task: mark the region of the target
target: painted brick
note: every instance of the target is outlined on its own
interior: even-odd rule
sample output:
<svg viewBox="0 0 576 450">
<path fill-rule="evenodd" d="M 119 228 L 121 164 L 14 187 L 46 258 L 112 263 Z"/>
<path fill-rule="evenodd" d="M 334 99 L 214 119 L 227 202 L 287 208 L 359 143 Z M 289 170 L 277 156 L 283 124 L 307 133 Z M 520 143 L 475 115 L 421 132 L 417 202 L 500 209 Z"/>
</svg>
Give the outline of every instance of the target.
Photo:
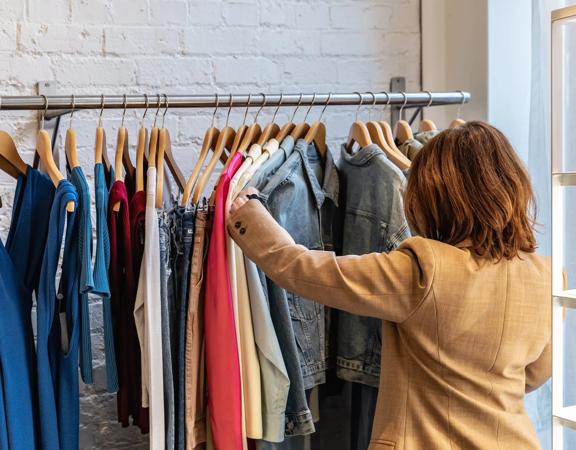
<svg viewBox="0 0 576 450">
<path fill-rule="evenodd" d="M 200 0 L 189 1 L 188 8 L 188 23 L 196 25 L 218 25 L 221 23 L 222 13 L 222 6 L 220 2 Z"/>
<path fill-rule="evenodd" d="M 187 3 L 184 1 L 161 1 L 152 3 L 150 13 L 151 23 L 164 26 L 167 25 L 185 25 L 187 22 L 188 14 Z"/>
<path fill-rule="evenodd" d="M 343 56 L 363 56 L 378 55 L 383 49 L 384 34 L 380 32 L 358 31 L 350 32 L 346 31 L 332 32 L 323 33 L 321 40 L 321 48 L 323 53 L 328 55 Z"/>
<path fill-rule="evenodd" d="M 21 26 L 20 39 L 21 49 L 26 52 L 35 53 L 70 53 L 97 54 L 102 52 L 102 29 L 98 27 L 80 26 L 65 24 L 24 24 Z"/>
<path fill-rule="evenodd" d="M 229 28 L 226 33 L 222 33 L 221 30 L 210 27 L 196 27 L 184 30 L 183 43 L 183 48 L 184 54 L 202 55 L 231 54 L 237 55 L 253 53 L 261 38 L 261 31 L 257 29 L 237 28 Z"/>
<path fill-rule="evenodd" d="M 7 51 L 12 52 L 16 51 L 17 45 L 17 35 L 19 26 L 14 23 L 8 23 L 4 25 L 0 25 L 0 51 Z"/>
<path fill-rule="evenodd" d="M 68 1 L 56 1 L 34 0 L 27 0 L 29 20 L 45 23 L 65 23 L 69 21 L 70 17 L 70 6 Z M 15 3 L 10 0 L 6 0 L 6 2 Z"/>
<path fill-rule="evenodd" d="M 75 24 L 97 24 L 102 25 L 111 23 L 113 20 L 113 16 L 111 8 L 111 2 L 108 0 L 72 0 L 72 22 Z"/>
<path fill-rule="evenodd" d="M 264 55 L 312 55 L 320 53 L 320 32 L 317 31 L 271 30 L 265 32 L 265 36 L 261 41 L 261 50 Z"/>
<path fill-rule="evenodd" d="M 125 24 L 144 25 L 149 22 L 148 7 L 147 8 L 148 2 L 144 2 L 140 0 L 122 0 L 120 1 L 117 0 L 110 2 L 110 8 L 114 24 Z"/>
<path fill-rule="evenodd" d="M 179 30 L 165 27 L 114 27 L 105 29 L 105 50 L 107 54 L 126 56 L 134 55 L 167 54 L 173 54 L 179 52 Z"/>
<path fill-rule="evenodd" d="M 216 81 L 224 83 L 257 83 L 272 79 L 276 79 L 279 75 L 279 65 L 272 61 L 262 58 L 227 58 L 214 61 L 215 75 Z"/>
<path fill-rule="evenodd" d="M 88 85 L 109 85 L 113 86 L 130 85 L 134 85 L 136 81 L 135 70 L 135 64 L 130 60 L 100 60 L 77 58 L 71 59 L 63 59 L 54 65 L 54 74 L 56 79 L 63 84 L 75 84 L 80 83 Z"/>
<path fill-rule="evenodd" d="M 363 29 L 384 29 L 389 30 L 393 11 L 392 6 L 373 6 L 362 8 L 350 5 L 340 5 L 330 7 L 330 20 L 333 28 L 352 29 L 360 30 Z"/>
<path fill-rule="evenodd" d="M 137 60 L 137 69 L 138 73 L 137 80 L 140 85 L 167 87 L 181 85 L 207 84 L 212 81 L 212 67 L 210 61 L 203 59 L 179 58 L 146 58 Z"/>
<path fill-rule="evenodd" d="M 329 28 L 330 24 L 329 13 L 329 9 L 327 5 L 319 2 L 318 3 L 298 4 L 295 5 L 295 27 L 298 29 L 312 29 L 316 30 Z"/>
<path fill-rule="evenodd" d="M 258 14 L 258 5 L 249 3 L 225 3 L 223 6 L 223 16 L 226 24 L 234 26 L 257 26 L 259 21 Z"/>
</svg>

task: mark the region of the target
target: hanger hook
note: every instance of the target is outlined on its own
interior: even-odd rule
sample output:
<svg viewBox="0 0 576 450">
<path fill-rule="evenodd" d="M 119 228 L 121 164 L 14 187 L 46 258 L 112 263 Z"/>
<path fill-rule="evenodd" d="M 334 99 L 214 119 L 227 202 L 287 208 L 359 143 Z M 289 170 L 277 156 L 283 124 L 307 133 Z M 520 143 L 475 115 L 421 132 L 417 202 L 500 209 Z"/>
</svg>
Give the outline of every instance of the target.
<svg viewBox="0 0 576 450">
<path fill-rule="evenodd" d="M 316 93 L 315 94 L 314 92 L 312 101 L 305 115 L 303 123 L 304 122 L 306 122 L 306 120 L 313 106 L 315 105 Z"/>
<path fill-rule="evenodd" d="M 233 96 L 230 92 L 229 97 L 229 107 L 226 119 L 226 123 L 225 127 L 227 127 L 229 122 L 229 119 L 232 107 L 233 100 Z"/>
<path fill-rule="evenodd" d="M 69 121 L 69 128 L 72 128 L 72 122 L 75 109 L 75 96 L 73 93 L 71 96 L 71 104 L 72 104 L 70 116 Z"/>
<path fill-rule="evenodd" d="M 169 103 L 167 94 L 162 94 L 165 100 L 165 109 L 162 116 L 162 128 L 165 128 L 165 117 L 167 112 L 169 108 Z"/>
<path fill-rule="evenodd" d="M 296 107 L 291 118 L 291 122 L 294 122 L 294 119 L 297 112 L 302 102 L 303 94 L 302 92 L 299 97 L 299 99 Z"/>
<path fill-rule="evenodd" d="M 143 128 L 144 126 L 144 121 L 147 114 L 147 112 L 149 108 L 149 98 L 147 94 L 143 94 L 143 95 L 145 98 L 145 110 L 141 119 L 140 123 L 140 127 Z"/>
<path fill-rule="evenodd" d="M 124 126 L 124 123 L 127 106 L 127 96 L 125 93 L 123 96 L 123 111 L 121 123 L 121 128 L 125 127 Z"/>
<path fill-rule="evenodd" d="M 369 108 L 369 121 L 373 120 L 372 119 L 372 111 L 374 108 L 376 104 L 376 97 L 375 93 L 371 91 L 367 91 L 367 93 L 371 95 L 373 99 L 372 108 Z"/>
<path fill-rule="evenodd" d="M 280 107 L 282 105 L 283 97 L 283 93 L 280 93 L 280 97 L 279 102 L 276 109 L 275 110 L 271 123 L 275 123 L 275 120 Z M 0 103 L 0 108 L 1 106 L 1 101 Z"/>
<path fill-rule="evenodd" d="M 431 105 L 433 101 L 433 97 L 431 92 L 429 91 L 423 91 L 425 92 L 429 95 L 429 99 L 427 104 L 426 107 L 427 108 L 429 108 Z"/>
<path fill-rule="evenodd" d="M 101 128 L 102 126 L 102 119 L 104 108 L 104 94 L 101 94 L 101 105 L 99 117 L 98 122 L 98 128 Z"/>
<path fill-rule="evenodd" d="M 327 100 L 323 108 L 319 117 L 318 122 L 320 122 L 323 116 L 325 111 L 329 104 L 331 99 L 332 93 L 329 93 L 327 99 Z"/>
<path fill-rule="evenodd" d="M 41 114 L 41 120 L 40 129 L 44 129 L 45 116 L 48 109 L 48 99 L 46 95 L 42 94 L 41 93 L 41 97 L 43 97 L 44 101 L 44 108 Z"/>
<path fill-rule="evenodd" d="M 457 114 L 457 118 L 460 118 L 462 107 L 464 105 L 465 101 L 465 95 L 463 91 L 461 90 L 457 91 L 461 94 L 462 98 L 462 100 L 458 107 Z"/>
<path fill-rule="evenodd" d="M 213 128 L 215 123 L 215 118 L 216 114 L 219 104 L 219 94 L 217 93 L 215 93 L 215 107 L 212 116 L 211 124 L 211 128 Z"/>
<path fill-rule="evenodd" d="M 257 120 L 260 113 L 265 106 L 267 102 L 267 99 L 266 94 L 262 93 L 259 93 L 263 98 L 262 104 L 259 109 L 258 109 L 254 119 L 254 123 L 257 123 Z"/>
<path fill-rule="evenodd" d="M 243 120 L 242 126 L 246 124 L 247 115 L 249 110 L 249 108 L 251 104 L 251 98 L 252 94 L 250 92 L 248 95 L 248 99 L 244 115 Z"/>
<path fill-rule="evenodd" d="M 155 115 L 154 121 L 153 123 L 153 127 L 156 128 L 157 120 L 158 116 L 161 106 L 161 95 L 159 94 L 157 94 L 157 109 Z"/>
<path fill-rule="evenodd" d="M 407 96 L 405 92 L 401 92 L 402 97 L 403 95 L 404 101 L 400 109 L 399 114 L 399 119 L 402 120 L 402 116 L 403 112 L 408 100 Z"/>
<path fill-rule="evenodd" d="M 354 93 L 358 95 L 359 99 L 359 103 L 357 108 L 356 111 L 355 117 L 355 121 L 358 121 L 359 112 L 361 107 L 363 104 L 363 97 L 361 93 L 356 91 Z"/>
</svg>

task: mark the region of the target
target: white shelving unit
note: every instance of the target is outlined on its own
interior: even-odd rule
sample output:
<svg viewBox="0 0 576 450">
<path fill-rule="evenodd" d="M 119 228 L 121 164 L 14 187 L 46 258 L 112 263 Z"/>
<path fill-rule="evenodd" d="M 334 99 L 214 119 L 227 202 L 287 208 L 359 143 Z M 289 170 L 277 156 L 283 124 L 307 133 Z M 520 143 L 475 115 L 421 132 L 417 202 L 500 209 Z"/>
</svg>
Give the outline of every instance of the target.
<svg viewBox="0 0 576 450">
<path fill-rule="evenodd" d="M 574 384 L 575 380 L 565 380 L 565 345 L 576 345 L 576 342 L 565 342 L 565 309 L 576 309 L 576 289 L 566 289 L 567 247 L 576 244 L 571 237 L 576 236 L 576 230 L 567 225 L 574 212 L 576 205 L 576 152 L 567 127 L 576 127 L 576 115 L 574 107 L 570 107 L 570 100 L 575 104 L 576 64 L 576 5 L 552 12 L 552 176 L 552 317 L 553 335 L 552 354 L 552 380 L 553 450 L 566 450 L 564 440 L 566 428 L 576 431 L 576 405 L 565 404 L 565 382 Z"/>
</svg>

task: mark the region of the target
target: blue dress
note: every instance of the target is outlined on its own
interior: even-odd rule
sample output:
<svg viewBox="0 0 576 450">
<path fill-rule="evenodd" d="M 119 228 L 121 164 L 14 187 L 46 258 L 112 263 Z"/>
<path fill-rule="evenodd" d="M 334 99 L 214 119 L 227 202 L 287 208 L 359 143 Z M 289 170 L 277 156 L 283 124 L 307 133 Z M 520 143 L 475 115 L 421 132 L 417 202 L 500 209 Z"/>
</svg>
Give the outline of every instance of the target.
<svg viewBox="0 0 576 450">
<path fill-rule="evenodd" d="M 89 302 L 88 293 L 93 291 L 94 287 L 94 282 L 92 270 L 92 231 L 90 191 L 84 174 L 81 167 L 73 167 L 68 177 L 76 189 L 78 194 L 78 207 L 76 211 L 78 234 L 78 266 L 80 269 L 80 283 L 79 287 L 80 303 L 80 368 L 82 379 L 85 384 L 93 384 L 92 363 L 92 350 L 91 335 Z"/>
<path fill-rule="evenodd" d="M 41 444 L 42 450 L 78 450 L 79 412 L 78 346 L 79 340 L 79 271 L 77 266 L 78 256 L 78 233 L 76 219 L 76 212 L 68 213 L 65 206 L 72 200 L 78 208 L 78 195 L 72 184 L 66 180 L 61 180 L 57 188 L 50 214 L 50 222 L 41 273 L 37 299 L 37 358 L 38 404 Z M 64 244 L 60 282 L 56 291 L 56 277 L 63 236 Z M 64 238 L 64 228 L 66 224 L 66 233 Z"/>
<path fill-rule="evenodd" d="M 54 195 L 54 187 L 50 179 L 31 167 L 27 167 L 27 176 L 19 177 L 13 204 L 12 219 L 6 246 L 0 242 L 0 428 L 0 449 L 38 449 L 39 435 L 37 424 L 37 397 L 33 332 L 31 320 L 32 293 L 37 289 L 49 222 L 49 211 Z"/>
</svg>

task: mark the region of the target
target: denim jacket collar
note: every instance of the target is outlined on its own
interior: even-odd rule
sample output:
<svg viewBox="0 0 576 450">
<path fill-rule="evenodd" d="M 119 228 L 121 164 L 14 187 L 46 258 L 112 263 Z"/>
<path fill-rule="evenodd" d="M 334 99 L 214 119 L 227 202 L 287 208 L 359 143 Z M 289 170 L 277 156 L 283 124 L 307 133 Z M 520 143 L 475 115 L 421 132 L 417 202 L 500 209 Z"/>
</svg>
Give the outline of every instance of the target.
<svg viewBox="0 0 576 450">
<path fill-rule="evenodd" d="M 327 148 L 326 157 L 323 168 L 323 178 L 322 187 L 310 163 L 308 152 L 312 151 L 317 152 L 314 143 L 308 144 L 304 139 L 300 139 L 296 142 L 294 150 L 300 154 L 303 163 L 304 171 L 312 189 L 318 208 L 321 208 L 326 198 L 330 199 L 338 207 L 339 187 L 339 180 L 337 167 L 330 149 Z"/>
<path fill-rule="evenodd" d="M 353 154 L 349 153 L 346 148 L 346 144 L 342 144 L 341 149 L 341 157 L 345 160 L 352 165 L 360 166 L 364 165 L 374 157 L 383 151 L 375 144 L 371 144 L 361 149 Z"/>
</svg>

